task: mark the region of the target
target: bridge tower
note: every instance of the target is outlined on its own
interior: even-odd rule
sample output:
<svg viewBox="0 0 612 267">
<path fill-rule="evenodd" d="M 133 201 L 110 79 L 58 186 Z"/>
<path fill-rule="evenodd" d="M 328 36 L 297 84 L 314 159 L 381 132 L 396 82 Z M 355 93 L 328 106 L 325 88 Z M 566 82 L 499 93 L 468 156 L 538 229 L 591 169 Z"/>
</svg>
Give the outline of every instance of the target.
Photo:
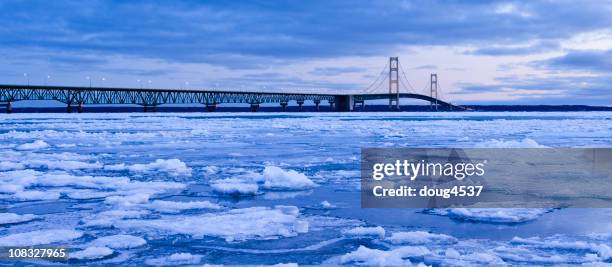
<svg viewBox="0 0 612 267">
<path fill-rule="evenodd" d="M 394 109 L 399 111 L 400 107 L 399 100 L 399 74 L 398 70 L 399 66 L 399 61 L 398 57 L 390 57 L 389 68 L 390 66 L 389 73 L 389 108 L 390 110 Z"/>
<path fill-rule="evenodd" d="M 430 109 L 433 110 L 438 110 L 438 101 L 437 103 L 438 97 L 438 79 L 437 74 L 433 73 L 432 73 L 430 77 L 430 97 L 435 99 L 435 101 L 431 101 L 430 104 Z"/>
</svg>

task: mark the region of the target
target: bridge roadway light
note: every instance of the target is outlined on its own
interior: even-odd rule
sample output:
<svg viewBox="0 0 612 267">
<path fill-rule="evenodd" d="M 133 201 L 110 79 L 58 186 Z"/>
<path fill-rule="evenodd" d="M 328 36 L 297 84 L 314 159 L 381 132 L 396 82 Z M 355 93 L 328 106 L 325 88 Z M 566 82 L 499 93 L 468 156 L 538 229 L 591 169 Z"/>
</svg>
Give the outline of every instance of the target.
<svg viewBox="0 0 612 267">
<path fill-rule="evenodd" d="M 29 86 L 29 77 L 27 73 L 24 73 L 24 77 L 25 77 L 27 81 L 27 85 Z"/>
<path fill-rule="evenodd" d="M 151 86 L 152 81 L 150 80 L 148 80 L 148 88 L 152 87 Z"/>
<path fill-rule="evenodd" d="M 88 76 L 86 78 L 89 82 L 89 87 L 91 88 L 92 87 L 92 83 L 91 78 L 92 77 Z"/>
<path fill-rule="evenodd" d="M 141 90 L 142 88 L 142 83 L 140 79 L 137 79 L 137 81 L 140 87 Z"/>
</svg>

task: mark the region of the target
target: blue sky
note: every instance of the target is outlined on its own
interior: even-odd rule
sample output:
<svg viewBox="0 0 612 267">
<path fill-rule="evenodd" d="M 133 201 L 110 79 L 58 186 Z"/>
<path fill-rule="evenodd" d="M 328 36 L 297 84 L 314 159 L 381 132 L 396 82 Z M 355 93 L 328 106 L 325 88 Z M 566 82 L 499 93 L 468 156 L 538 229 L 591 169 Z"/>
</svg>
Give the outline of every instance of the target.
<svg viewBox="0 0 612 267">
<path fill-rule="evenodd" d="M 0 29 L 0 51 L 3 63 L 0 67 L 0 83 L 11 83 L 87 85 L 89 76 L 95 86 L 186 88 L 254 88 L 262 90 L 299 90 L 362 91 L 375 80 L 391 56 L 398 56 L 408 79 L 416 92 L 424 92 L 430 73 L 438 73 L 443 98 L 457 103 L 522 104 L 579 104 L 612 105 L 612 3 L 608 1 L 345 1 L 36 1 L 8 1 L 0 2 L 3 17 Z"/>
</svg>

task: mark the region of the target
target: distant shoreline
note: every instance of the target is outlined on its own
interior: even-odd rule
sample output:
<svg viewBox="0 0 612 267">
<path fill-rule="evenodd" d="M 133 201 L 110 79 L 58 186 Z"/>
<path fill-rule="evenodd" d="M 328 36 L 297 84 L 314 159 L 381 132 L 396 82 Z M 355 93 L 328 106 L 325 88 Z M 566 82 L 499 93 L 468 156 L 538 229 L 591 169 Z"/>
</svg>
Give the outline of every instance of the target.
<svg viewBox="0 0 612 267">
<path fill-rule="evenodd" d="M 612 111 L 612 107 L 600 106 L 574 105 L 464 105 L 474 112 L 561 112 L 584 111 Z M 129 113 L 142 112 L 144 108 L 136 106 L 84 106 L 84 113 Z M 21 107 L 17 108 L 13 107 L 13 113 L 66 113 L 66 108 L 62 107 Z M 191 106 L 186 107 L 160 106 L 155 110 L 158 112 L 207 112 L 203 104 L 201 107 Z M 408 105 L 400 107 L 402 112 L 424 112 L 431 111 L 429 105 Z M 228 107 L 218 106 L 216 112 L 250 112 L 249 107 Z M 379 112 L 388 111 L 388 106 L 384 105 L 367 105 L 364 112 Z M 281 112 L 280 107 L 273 107 L 261 106 L 258 112 Z M 304 112 L 316 112 L 315 106 L 304 106 Z M 299 112 L 297 106 L 289 106 L 286 112 Z M 320 112 L 331 112 L 328 106 L 320 106 Z M 73 108 L 73 113 L 77 110 Z M 2 109 L 0 113 L 4 113 Z"/>
</svg>

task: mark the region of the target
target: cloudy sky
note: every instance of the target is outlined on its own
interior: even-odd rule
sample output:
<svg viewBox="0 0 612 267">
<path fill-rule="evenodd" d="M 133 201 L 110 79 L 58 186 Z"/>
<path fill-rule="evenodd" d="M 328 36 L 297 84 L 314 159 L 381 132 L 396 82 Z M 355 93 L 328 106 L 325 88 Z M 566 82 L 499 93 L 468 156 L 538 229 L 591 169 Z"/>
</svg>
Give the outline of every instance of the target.
<svg viewBox="0 0 612 267">
<path fill-rule="evenodd" d="M 431 73 L 438 73 L 443 98 L 457 103 L 496 104 L 577 104 L 612 105 L 612 1 L 525 1 L 519 2 L 457 1 L 173 1 L 13 1 L 0 1 L 2 20 L 0 24 L 0 84 L 45 84 L 88 85 L 87 76 L 97 86 L 184 88 L 256 88 L 260 90 L 304 90 L 363 91 L 383 72 L 389 56 L 398 56 L 410 85 L 404 89 L 424 93 Z"/>
</svg>

